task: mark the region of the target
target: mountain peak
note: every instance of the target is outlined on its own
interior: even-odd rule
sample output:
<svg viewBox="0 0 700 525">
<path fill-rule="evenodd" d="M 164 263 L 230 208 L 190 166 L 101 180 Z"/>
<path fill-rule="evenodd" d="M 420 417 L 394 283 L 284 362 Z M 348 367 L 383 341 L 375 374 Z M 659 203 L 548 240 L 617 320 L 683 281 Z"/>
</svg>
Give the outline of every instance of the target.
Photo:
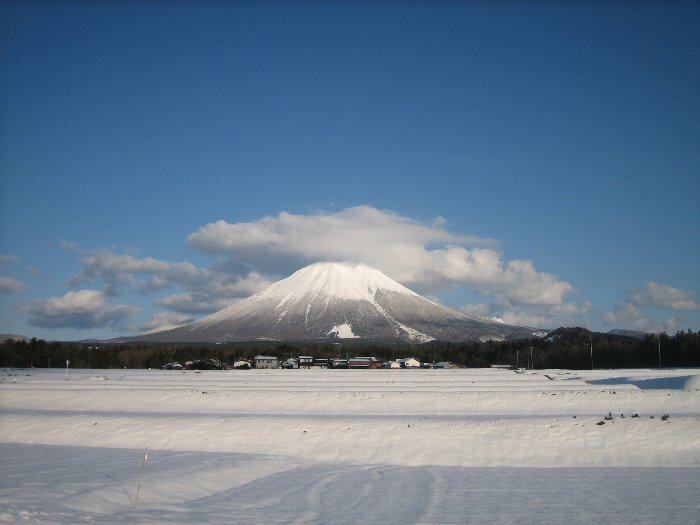
<svg viewBox="0 0 700 525">
<path fill-rule="evenodd" d="M 416 295 L 415 293 L 388 277 L 380 271 L 369 267 L 363 264 L 357 264 L 334 262 L 318 262 L 302 268 L 290 276 L 272 285 L 257 295 L 261 297 L 277 297 L 281 299 L 280 305 L 292 299 L 300 299 L 308 294 L 316 294 L 321 293 L 336 298 L 350 300 L 361 300 L 373 302 L 377 291 L 382 290 L 396 292 L 408 295 Z"/>
</svg>

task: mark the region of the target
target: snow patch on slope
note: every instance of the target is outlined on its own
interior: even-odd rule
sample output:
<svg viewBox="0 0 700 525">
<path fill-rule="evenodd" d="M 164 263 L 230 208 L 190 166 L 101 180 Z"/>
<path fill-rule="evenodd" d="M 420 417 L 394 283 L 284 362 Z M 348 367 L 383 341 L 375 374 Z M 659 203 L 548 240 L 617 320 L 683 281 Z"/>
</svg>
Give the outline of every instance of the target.
<svg viewBox="0 0 700 525">
<path fill-rule="evenodd" d="M 334 337 L 341 339 L 346 339 L 359 338 L 360 336 L 356 335 L 353 331 L 352 326 L 346 322 L 342 324 L 334 326 L 326 335 Z"/>
<path fill-rule="evenodd" d="M 399 327 L 408 334 L 409 338 L 414 341 L 421 343 L 426 343 L 431 341 L 435 341 L 435 338 L 429 335 L 425 334 L 405 325 L 399 323 Z"/>
</svg>

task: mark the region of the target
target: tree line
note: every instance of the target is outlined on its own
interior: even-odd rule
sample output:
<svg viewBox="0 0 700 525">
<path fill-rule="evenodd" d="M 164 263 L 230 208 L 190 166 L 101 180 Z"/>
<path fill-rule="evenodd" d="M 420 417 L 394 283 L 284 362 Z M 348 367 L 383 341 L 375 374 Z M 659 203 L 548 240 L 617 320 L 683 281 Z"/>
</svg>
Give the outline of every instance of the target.
<svg viewBox="0 0 700 525">
<path fill-rule="evenodd" d="M 692 330 L 680 331 L 673 335 L 663 333 L 634 337 L 592 332 L 582 328 L 559 328 L 543 338 L 507 341 L 465 342 L 455 343 L 437 341 L 420 345 L 396 344 L 258 342 L 210 344 L 141 343 L 49 342 L 34 338 L 29 341 L 10 339 L 0 344 L 0 367 L 25 368 L 63 368 L 69 360 L 71 367 L 100 369 L 119 368 L 158 368 L 167 363 L 177 361 L 183 363 L 200 359 L 215 358 L 227 364 L 240 359 L 249 359 L 258 354 L 272 355 L 281 360 L 302 355 L 324 358 L 371 356 L 383 361 L 406 357 L 415 357 L 425 364 L 445 361 L 466 367 L 487 367 L 493 365 L 518 366 L 522 368 L 556 368 L 571 369 L 618 368 L 700 367 L 700 335 Z"/>
</svg>

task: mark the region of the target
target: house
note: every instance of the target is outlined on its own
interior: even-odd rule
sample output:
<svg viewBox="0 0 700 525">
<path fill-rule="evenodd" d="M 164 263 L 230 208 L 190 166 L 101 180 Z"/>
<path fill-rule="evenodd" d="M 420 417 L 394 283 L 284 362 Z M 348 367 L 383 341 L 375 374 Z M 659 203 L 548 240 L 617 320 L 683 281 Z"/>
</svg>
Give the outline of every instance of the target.
<svg viewBox="0 0 700 525">
<path fill-rule="evenodd" d="M 391 369 L 397 369 L 401 368 L 401 365 L 397 362 L 399 361 L 389 361 L 384 363 L 383 362 L 382 368 Z"/>
<path fill-rule="evenodd" d="M 299 356 L 298 359 L 298 368 L 303 368 L 308 369 L 312 367 L 314 363 L 314 358 L 311 356 Z"/>
<path fill-rule="evenodd" d="M 348 367 L 348 359 L 337 358 L 332 360 L 332 368 L 337 369 L 347 369 Z"/>
<path fill-rule="evenodd" d="M 419 360 L 413 357 L 409 357 L 409 358 L 398 359 L 396 360 L 398 364 L 399 364 L 401 368 L 420 368 L 421 364 Z"/>
<path fill-rule="evenodd" d="M 350 358 L 348 361 L 348 367 L 351 369 L 368 369 L 372 363 L 371 359 L 367 358 L 355 357 L 357 358 Z"/>
<path fill-rule="evenodd" d="M 258 355 L 253 358 L 253 367 L 257 369 L 273 369 L 279 368 L 279 366 L 277 358 L 273 356 Z"/>
<path fill-rule="evenodd" d="M 331 368 L 331 360 L 327 358 L 316 358 L 313 363 L 314 367 L 321 368 Z"/>
<path fill-rule="evenodd" d="M 377 360 L 373 357 L 356 357 L 348 359 L 348 368 L 353 369 L 360 369 L 379 368 L 380 365 Z"/>
</svg>

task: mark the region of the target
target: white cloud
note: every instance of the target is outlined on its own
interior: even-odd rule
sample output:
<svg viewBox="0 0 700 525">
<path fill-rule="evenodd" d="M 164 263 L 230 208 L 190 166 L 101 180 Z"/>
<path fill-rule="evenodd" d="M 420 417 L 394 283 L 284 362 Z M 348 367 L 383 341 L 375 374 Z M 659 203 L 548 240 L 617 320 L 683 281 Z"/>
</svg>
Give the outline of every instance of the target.
<svg viewBox="0 0 700 525">
<path fill-rule="evenodd" d="M 185 291 L 158 300 L 157 304 L 170 308 L 182 313 L 210 313 L 226 306 L 237 299 L 248 296 L 259 291 L 271 283 L 258 272 L 252 271 L 239 275 L 223 270 L 200 268 L 188 262 L 171 262 L 150 258 L 139 258 L 126 254 L 119 254 L 109 250 L 100 250 L 87 254 L 82 260 L 83 268 L 70 282 L 70 286 L 89 285 L 100 285 L 108 295 L 120 295 L 127 292 L 145 293 L 173 288 Z"/>
<path fill-rule="evenodd" d="M 655 307 L 679 311 L 696 311 L 700 310 L 700 304 L 693 300 L 694 293 L 680 290 L 670 286 L 651 282 L 647 282 L 643 289 L 633 291 L 630 295 L 628 301 L 638 307 Z"/>
<path fill-rule="evenodd" d="M 520 260 L 504 261 L 501 253 L 491 248 L 473 246 L 492 244 L 490 240 L 469 235 L 452 233 L 446 230 L 446 221 L 441 217 L 428 224 L 388 211 L 384 211 L 368 206 L 361 206 L 334 213 L 321 213 L 314 215 L 296 215 L 285 213 L 250 223 L 230 223 L 219 221 L 203 227 L 187 238 L 192 246 L 206 253 L 224 254 L 266 271 L 283 274 L 309 263 L 322 260 L 361 262 L 377 268 L 398 281 L 423 293 L 432 293 L 445 288 L 467 284 L 475 286 L 479 292 L 521 305 L 561 305 L 574 288 L 554 275 L 535 270 L 532 261 Z"/>
<path fill-rule="evenodd" d="M 4 276 L 0 276 L 0 295 L 4 295 L 21 292 L 26 289 L 26 285 L 18 280 Z M 15 263 L 19 262 L 19 258 L 14 255 L 6 255 L 0 254 L 0 266 L 10 263 Z"/>
<path fill-rule="evenodd" d="M 667 285 L 647 281 L 644 288 L 633 290 L 612 310 L 604 314 L 603 319 L 606 324 L 613 326 L 629 328 L 648 332 L 664 330 L 671 331 L 676 329 L 684 320 L 681 315 L 676 314 L 668 316 L 659 321 L 649 310 L 670 310 L 674 312 L 700 311 L 700 304 L 695 301 L 693 292 L 680 290 Z"/>
<path fill-rule="evenodd" d="M 561 325 L 561 323 L 552 323 L 551 318 L 545 315 L 539 315 L 523 311 L 517 312 L 506 312 L 501 316 L 497 318 L 502 322 L 506 324 L 518 326 L 527 326 L 537 328 L 552 329 Z"/>
<path fill-rule="evenodd" d="M 2 265 L 13 262 L 19 262 L 19 258 L 17 256 L 13 255 L 6 255 L 0 254 L 0 265 Z"/>
<path fill-rule="evenodd" d="M 114 329 L 121 329 L 125 320 L 139 312 L 140 308 L 128 305 L 111 305 L 106 300 L 105 294 L 98 290 L 85 289 L 77 291 L 70 291 L 62 296 L 33 301 L 24 306 L 31 325 L 47 328 L 75 328 L 82 329 L 110 327 Z"/>
<path fill-rule="evenodd" d="M 160 312 L 153 315 L 146 320 L 140 328 L 139 332 L 147 332 L 164 330 L 176 327 L 194 320 L 192 318 L 186 315 L 174 312 Z"/>
<path fill-rule="evenodd" d="M 124 254 L 118 254 L 110 250 L 100 250 L 89 254 L 82 259 L 83 269 L 71 280 L 70 285 L 75 287 L 98 280 L 106 283 L 108 292 L 115 293 L 123 286 L 140 286 L 150 287 L 153 283 L 152 279 L 147 279 L 143 281 L 138 281 L 137 276 L 150 276 L 169 271 L 173 264 L 151 258 L 138 259 L 130 255 Z M 187 265 L 190 263 L 182 263 Z"/>
<path fill-rule="evenodd" d="M 23 283 L 14 279 L 7 277 L 0 277 L 0 295 L 22 292 L 26 289 L 26 285 Z"/>
<path fill-rule="evenodd" d="M 610 326 L 619 327 L 627 329 L 632 329 L 645 332 L 658 330 L 659 323 L 650 314 L 640 311 L 638 307 L 628 302 L 623 302 L 617 306 L 614 310 L 608 312 L 603 315 L 603 321 Z"/>
<path fill-rule="evenodd" d="M 224 298 L 217 298 L 207 294 L 199 294 L 191 292 L 184 292 L 182 293 L 172 294 L 157 300 L 155 304 L 178 312 L 190 314 L 207 314 L 215 312 L 224 308 L 232 304 L 236 299 Z"/>
<path fill-rule="evenodd" d="M 566 296 L 574 291 L 574 287 L 552 274 L 539 272 L 534 269 L 532 261 L 522 260 L 502 261 L 502 254 L 492 249 L 482 248 L 467 249 L 462 247 L 452 246 L 446 248 L 426 251 L 426 262 L 422 269 L 415 271 L 414 280 L 419 287 L 431 286 L 443 287 L 449 284 L 471 284 L 481 293 L 513 304 L 530 305 L 551 305 L 562 304 Z"/>
<path fill-rule="evenodd" d="M 552 305 L 530 305 L 526 307 L 512 305 L 506 302 L 497 302 L 489 304 L 480 303 L 468 305 L 460 309 L 466 312 L 506 323 L 512 325 L 546 329 L 553 329 L 560 326 L 585 325 L 582 321 L 592 308 L 590 302 L 586 301 L 581 304 L 567 303 Z"/>
<path fill-rule="evenodd" d="M 491 312 L 492 306 L 488 304 L 482 303 L 475 303 L 464 306 L 458 309 L 469 314 L 476 315 L 482 317 L 488 317 L 494 314 Z"/>
</svg>

